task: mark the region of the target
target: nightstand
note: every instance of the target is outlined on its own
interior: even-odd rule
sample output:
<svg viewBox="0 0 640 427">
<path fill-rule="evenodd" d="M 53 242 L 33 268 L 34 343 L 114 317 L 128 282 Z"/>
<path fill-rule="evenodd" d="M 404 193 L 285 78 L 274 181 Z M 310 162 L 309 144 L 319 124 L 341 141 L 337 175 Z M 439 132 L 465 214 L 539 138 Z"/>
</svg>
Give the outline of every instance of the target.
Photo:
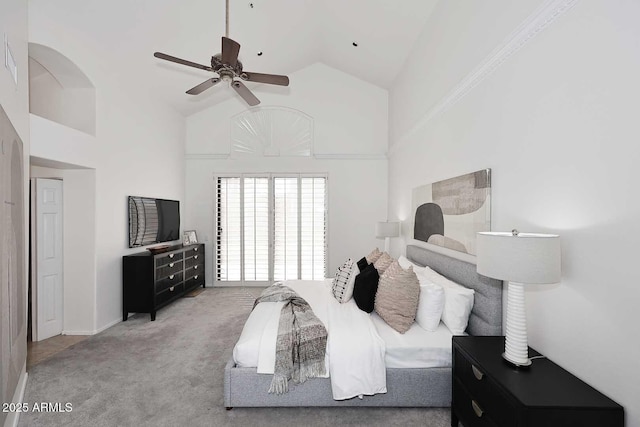
<svg viewBox="0 0 640 427">
<path fill-rule="evenodd" d="M 546 358 L 536 358 L 528 369 L 516 369 L 506 363 L 501 355 L 504 350 L 504 337 L 454 336 L 453 341 L 453 390 L 451 412 L 451 426 L 458 427 L 458 420 L 466 427 L 486 426 L 491 427 L 610 427 L 624 425 L 624 411 L 621 406 Z M 529 349 L 529 357 L 540 356 L 535 350 Z"/>
</svg>

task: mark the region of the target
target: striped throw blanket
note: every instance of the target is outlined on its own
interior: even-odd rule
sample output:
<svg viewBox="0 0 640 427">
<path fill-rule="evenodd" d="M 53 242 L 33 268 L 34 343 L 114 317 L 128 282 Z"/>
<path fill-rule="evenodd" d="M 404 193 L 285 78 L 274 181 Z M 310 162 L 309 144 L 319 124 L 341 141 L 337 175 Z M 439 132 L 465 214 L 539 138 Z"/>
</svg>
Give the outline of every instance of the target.
<svg viewBox="0 0 640 427">
<path fill-rule="evenodd" d="M 269 393 L 283 394 L 288 392 L 288 380 L 292 380 L 296 384 L 304 383 L 306 379 L 326 375 L 325 362 L 325 357 L 327 338 L 327 332 L 321 321 L 316 317 L 308 303 L 289 287 L 277 283 L 264 290 L 254 303 L 254 307 L 261 302 L 286 302 L 281 311 L 278 328 L 274 374 L 270 388 Z"/>
</svg>

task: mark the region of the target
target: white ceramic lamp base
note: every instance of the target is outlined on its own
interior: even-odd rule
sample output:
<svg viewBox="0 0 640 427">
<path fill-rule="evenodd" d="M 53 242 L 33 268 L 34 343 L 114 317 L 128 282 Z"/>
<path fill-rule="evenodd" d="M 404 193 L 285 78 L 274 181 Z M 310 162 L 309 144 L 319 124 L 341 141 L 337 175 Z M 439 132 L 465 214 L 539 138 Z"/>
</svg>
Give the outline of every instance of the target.
<svg viewBox="0 0 640 427">
<path fill-rule="evenodd" d="M 531 365 L 531 361 L 528 357 L 528 348 L 526 322 L 525 301 L 524 285 L 516 282 L 509 282 L 508 287 L 506 327 L 505 351 L 502 357 L 508 362 L 517 367 L 526 367 Z"/>
<path fill-rule="evenodd" d="M 385 237 L 384 247 L 384 251 L 388 253 L 389 253 L 390 249 L 390 239 L 389 237 Z"/>
</svg>

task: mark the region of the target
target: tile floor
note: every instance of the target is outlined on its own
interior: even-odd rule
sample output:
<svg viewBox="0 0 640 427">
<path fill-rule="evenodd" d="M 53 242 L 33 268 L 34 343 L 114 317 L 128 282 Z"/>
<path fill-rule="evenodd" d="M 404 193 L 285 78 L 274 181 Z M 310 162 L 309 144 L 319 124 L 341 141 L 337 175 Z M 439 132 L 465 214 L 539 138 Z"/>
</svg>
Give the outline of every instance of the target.
<svg viewBox="0 0 640 427">
<path fill-rule="evenodd" d="M 30 341 L 27 344 L 27 369 L 45 360 L 59 352 L 87 338 L 89 336 L 69 335 L 58 335 L 45 340 L 36 342 Z"/>
</svg>

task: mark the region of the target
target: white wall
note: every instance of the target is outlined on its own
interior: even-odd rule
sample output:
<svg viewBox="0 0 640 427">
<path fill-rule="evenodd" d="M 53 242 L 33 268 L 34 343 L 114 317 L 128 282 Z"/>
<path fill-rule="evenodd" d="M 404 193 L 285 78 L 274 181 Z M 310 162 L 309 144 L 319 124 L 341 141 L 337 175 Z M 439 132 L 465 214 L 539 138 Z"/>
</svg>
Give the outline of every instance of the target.
<svg viewBox="0 0 640 427">
<path fill-rule="evenodd" d="M 49 2 L 33 1 L 29 3 L 29 41 L 49 47 L 63 54 L 84 72 L 96 88 L 96 134 L 94 146 L 83 154 L 83 158 L 96 162 L 90 165 L 75 162 L 74 148 L 87 141 L 75 140 L 57 141 L 59 148 L 50 156 L 57 156 L 56 160 L 95 168 L 96 207 L 96 277 L 94 310 L 96 332 L 122 320 L 122 256 L 141 249 L 128 249 L 127 195 L 135 195 L 183 200 L 184 188 L 184 118 L 172 110 L 138 93 L 127 80 L 120 79 L 112 70 L 113 64 L 106 66 L 102 62 L 100 41 L 89 34 L 90 28 L 83 28 L 82 8 L 60 7 Z M 48 138 L 47 133 L 42 133 L 42 138 Z"/>
<path fill-rule="evenodd" d="M 427 121 L 426 113 L 439 99 L 424 100 L 434 85 L 428 80 L 408 78 L 437 68 L 443 76 L 450 72 L 462 78 L 483 58 L 468 49 L 477 48 L 486 56 L 497 42 L 518 26 L 521 13 L 503 13 L 504 2 L 482 2 L 485 18 L 466 15 L 466 11 L 449 2 L 441 2 L 430 20 L 438 23 L 435 30 L 425 31 L 415 49 L 411 66 L 391 90 L 392 154 L 389 167 L 389 215 L 404 220 L 410 217 L 412 187 L 485 168 L 492 168 L 492 229 L 559 233 L 562 240 L 563 276 L 561 284 L 527 287 L 527 316 L 530 345 L 624 406 L 628 426 L 640 426 L 640 374 L 636 368 L 640 355 L 640 346 L 635 344 L 640 274 L 635 268 L 637 247 L 633 239 L 640 233 L 640 201 L 634 172 L 640 155 L 637 101 L 640 97 L 640 45 L 640 28 L 637 24 L 640 2 L 582 0 L 520 49 L 451 108 Z M 441 51 L 453 52 L 448 59 L 429 48 L 430 40 L 437 40 Z M 447 81 L 442 96 L 459 81 Z M 536 2 L 521 5 L 523 11 Z M 420 106 L 421 115 L 415 115 L 416 106 Z M 503 35 L 493 34 L 498 27 Z"/>
<path fill-rule="evenodd" d="M 8 116 L 25 145 L 25 152 L 29 142 L 28 84 L 27 6 L 23 0 L 3 0 L 0 4 L 0 37 L 2 61 L 0 65 L 0 101 Z M 6 34 L 18 67 L 18 83 L 16 87 L 8 70 L 4 65 L 4 38 Z"/>
<path fill-rule="evenodd" d="M 28 206 L 27 178 L 29 145 L 28 83 L 27 2 L 20 0 L 3 0 L 0 4 L 0 40 L 4 46 L 4 37 L 7 36 L 18 70 L 18 82 L 16 86 L 4 63 L 5 51 L 2 45 L 0 54 L 3 59 L 0 65 L 0 103 L 7 114 L 23 143 L 23 171 L 25 171 L 24 194 L 24 207 Z M 16 345 L 12 347 L 9 354 L 9 341 L 0 344 L 2 371 L 0 389 L 0 397 L 3 402 L 17 401 L 21 388 L 19 381 L 22 376 L 21 385 L 26 381 L 25 373 L 26 361 L 26 320 L 25 327 L 21 332 Z M 8 309 L 8 289 L 2 289 L 0 299 L 1 305 L 0 309 L 4 314 Z M 17 415 L 0 413 L 0 424 L 13 422 Z M 24 246 L 24 260 L 28 259 L 27 231 L 25 227 Z M 26 302 L 27 282 L 21 284 L 12 284 L 23 288 L 18 291 L 24 292 Z M 6 324 L 0 326 L 4 330 L 10 330 Z M 3 340 L 7 339 L 9 334 L 2 333 Z M 24 208 L 26 225 L 28 210 Z M 24 277 L 28 277 L 26 261 Z M 20 370 L 15 370 L 15 366 L 24 367 Z"/>
<path fill-rule="evenodd" d="M 37 157 L 89 168 L 96 168 L 99 163 L 97 145 L 99 143 L 96 137 L 39 116 L 31 114 L 30 129 L 32 142 L 31 147 L 31 156 Z"/>
<path fill-rule="evenodd" d="M 328 257 L 328 275 L 333 275 L 337 266 L 350 257 L 361 257 L 383 242 L 374 239 L 374 222 L 386 219 L 387 161 L 387 92 L 327 66 L 317 63 L 290 75 L 290 89 L 273 91 L 257 87 L 255 93 L 262 100 L 261 106 L 283 106 L 299 110 L 313 117 L 315 136 L 314 152 L 325 158 L 262 157 L 239 159 L 216 159 L 215 155 L 229 153 L 229 133 L 231 117 L 247 108 L 231 89 L 220 87 L 211 90 L 229 90 L 229 100 L 189 117 L 187 121 L 186 160 L 186 195 L 185 228 L 196 230 L 200 240 L 205 242 L 208 255 L 206 259 L 207 284 L 212 285 L 214 224 L 214 177 L 215 173 L 246 172 L 308 172 L 327 173 L 329 178 Z"/>
</svg>

